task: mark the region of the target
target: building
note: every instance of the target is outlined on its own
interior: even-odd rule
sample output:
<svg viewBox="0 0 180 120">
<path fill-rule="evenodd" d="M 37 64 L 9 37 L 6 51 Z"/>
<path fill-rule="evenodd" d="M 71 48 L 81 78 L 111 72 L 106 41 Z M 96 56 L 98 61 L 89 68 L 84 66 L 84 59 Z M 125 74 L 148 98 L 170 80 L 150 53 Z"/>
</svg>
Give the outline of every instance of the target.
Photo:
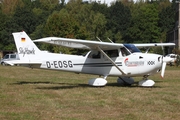
<svg viewBox="0 0 180 120">
<path fill-rule="evenodd" d="M 172 53 L 173 49 L 175 48 L 175 49 L 180 51 L 180 1 L 175 2 L 178 3 L 176 5 L 176 9 L 175 20 L 175 22 L 176 20 L 175 25 L 173 30 L 168 32 L 167 35 L 167 42 L 171 42 L 176 44 L 175 47 L 172 48 L 172 47 L 168 49 L 168 53 Z"/>
</svg>

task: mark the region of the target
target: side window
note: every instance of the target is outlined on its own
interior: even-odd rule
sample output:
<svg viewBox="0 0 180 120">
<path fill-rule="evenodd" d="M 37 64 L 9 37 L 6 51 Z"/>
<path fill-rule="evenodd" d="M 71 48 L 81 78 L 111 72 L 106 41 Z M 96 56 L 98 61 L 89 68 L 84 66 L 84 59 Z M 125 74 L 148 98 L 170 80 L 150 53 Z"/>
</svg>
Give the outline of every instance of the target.
<svg viewBox="0 0 180 120">
<path fill-rule="evenodd" d="M 101 53 L 98 51 L 92 51 L 88 56 L 88 58 L 96 59 L 100 59 L 101 57 Z"/>
<path fill-rule="evenodd" d="M 121 53 L 123 57 L 124 57 L 130 54 L 128 50 L 127 52 L 127 49 L 123 47 L 121 48 L 120 49 Z"/>
<path fill-rule="evenodd" d="M 119 54 L 118 50 L 106 50 L 105 52 L 108 56 L 112 58 L 113 57 L 118 57 L 119 55 Z"/>
<path fill-rule="evenodd" d="M 16 58 L 16 55 L 14 54 L 9 57 L 11 58 Z"/>
<path fill-rule="evenodd" d="M 171 55 L 170 58 L 175 58 L 175 55 Z"/>
<path fill-rule="evenodd" d="M 9 58 L 9 54 L 8 54 L 4 56 L 4 59 L 8 59 Z"/>
</svg>

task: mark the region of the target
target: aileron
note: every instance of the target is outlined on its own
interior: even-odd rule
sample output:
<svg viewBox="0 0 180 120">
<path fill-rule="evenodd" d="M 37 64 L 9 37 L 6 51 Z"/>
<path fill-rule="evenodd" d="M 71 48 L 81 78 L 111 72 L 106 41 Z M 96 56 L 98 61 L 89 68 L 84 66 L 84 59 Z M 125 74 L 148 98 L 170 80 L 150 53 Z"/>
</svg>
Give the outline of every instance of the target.
<svg viewBox="0 0 180 120">
<path fill-rule="evenodd" d="M 134 44 L 136 47 L 141 48 L 146 47 L 150 47 L 163 46 L 174 46 L 176 44 L 172 43 L 144 43 L 140 44 Z"/>
</svg>

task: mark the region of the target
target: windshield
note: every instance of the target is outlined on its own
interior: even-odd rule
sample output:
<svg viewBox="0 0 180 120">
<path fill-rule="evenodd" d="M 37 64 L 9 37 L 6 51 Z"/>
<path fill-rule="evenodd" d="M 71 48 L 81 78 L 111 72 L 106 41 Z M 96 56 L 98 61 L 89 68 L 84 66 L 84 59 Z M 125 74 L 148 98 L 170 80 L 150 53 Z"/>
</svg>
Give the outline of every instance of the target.
<svg viewBox="0 0 180 120">
<path fill-rule="evenodd" d="M 122 44 L 132 53 L 137 52 L 141 52 L 139 49 L 132 44 Z"/>
<path fill-rule="evenodd" d="M 9 58 L 9 54 L 7 54 L 2 58 L 4 59 L 8 59 Z"/>
</svg>

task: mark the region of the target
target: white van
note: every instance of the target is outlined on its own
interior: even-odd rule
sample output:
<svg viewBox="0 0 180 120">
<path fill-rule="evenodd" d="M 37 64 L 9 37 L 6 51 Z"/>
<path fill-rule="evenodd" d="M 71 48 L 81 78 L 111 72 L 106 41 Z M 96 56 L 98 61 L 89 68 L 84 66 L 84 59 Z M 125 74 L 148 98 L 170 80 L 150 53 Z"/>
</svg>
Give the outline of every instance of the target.
<svg viewBox="0 0 180 120">
<path fill-rule="evenodd" d="M 169 54 L 164 57 L 168 57 L 172 59 L 168 64 L 171 66 L 175 63 L 177 58 L 177 54 Z"/>
<path fill-rule="evenodd" d="M 1 59 L 0 64 L 3 65 L 8 65 L 4 62 L 6 61 L 15 60 L 19 60 L 19 55 L 14 53 L 15 54 L 7 54 Z"/>
</svg>

